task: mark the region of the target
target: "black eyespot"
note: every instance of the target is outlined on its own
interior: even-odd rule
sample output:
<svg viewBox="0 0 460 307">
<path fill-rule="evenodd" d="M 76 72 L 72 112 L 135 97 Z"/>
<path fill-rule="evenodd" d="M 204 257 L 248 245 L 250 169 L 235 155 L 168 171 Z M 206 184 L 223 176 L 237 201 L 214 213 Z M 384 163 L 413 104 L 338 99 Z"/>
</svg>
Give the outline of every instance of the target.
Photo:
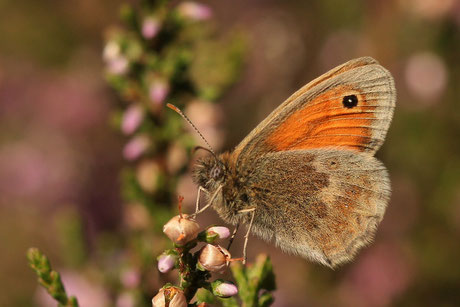
<svg viewBox="0 0 460 307">
<path fill-rule="evenodd" d="M 344 106 L 344 107 L 348 108 L 352 108 L 358 105 L 358 99 L 356 95 L 349 95 L 344 97 L 342 102 Z"/>
<path fill-rule="evenodd" d="M 247 201 L 249 200 L 247 194 L 242 194 L 240 197 L 241 201 L 245 202 L 249 202 Z"/>
</svg>

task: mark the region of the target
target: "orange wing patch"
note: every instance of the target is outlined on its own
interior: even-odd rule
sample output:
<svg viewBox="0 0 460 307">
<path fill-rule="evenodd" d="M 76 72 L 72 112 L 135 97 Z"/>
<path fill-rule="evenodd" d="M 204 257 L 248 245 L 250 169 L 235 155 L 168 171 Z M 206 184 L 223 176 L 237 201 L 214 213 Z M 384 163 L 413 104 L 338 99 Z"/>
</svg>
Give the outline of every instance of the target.
<svg viewBox="0 0 460 307">
<path fill-rule="evenodd" d="M 361 151 L 365 151 L 372 140 L 372 129 L 370 125 L 376 118 L 375 110 L 377 104 L 367 100 L 366 96 L 350 86 L 339 86 L 317 97 L 311 101 L 302 109 L 296 111 L 283 121 L 275 131 L 267 138 L 266 143 L 276 151 L 282 151 L 300 149 L 308 149 L 328 147 L 344 147 L 352 150 Z M 355 95 L 357 99 L 357 106 L 349 107 L 344 106 L 343 101 L 344 97 Z"/>
</svg>

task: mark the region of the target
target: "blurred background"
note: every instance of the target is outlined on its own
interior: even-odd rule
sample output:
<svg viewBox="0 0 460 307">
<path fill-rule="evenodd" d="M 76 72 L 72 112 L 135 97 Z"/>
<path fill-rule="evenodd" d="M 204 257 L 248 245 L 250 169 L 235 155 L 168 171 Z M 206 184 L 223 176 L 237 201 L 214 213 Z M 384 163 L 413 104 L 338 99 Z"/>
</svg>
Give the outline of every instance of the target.
<svg viewBox="0 0 460 307">
<path fill-rule="evenodd" d="M 376 155 L 389 169 L 394 193 L 374 243 L 360 252 L 355 261 L 334 271 L 282 253 L 275 248 L 252 237 L 249 250 L 250 260 L 261 252 L 268 253 L 273 259 L 278 289 L 275 293 L 275 306 L 413 306 L 428 305 L 455 306 L 460 302 L 460 167 L 460 0 L 292 1 L 233 1 L 201 1 L 213 11 L 208 21 L 219 38 L 237 30 L 245 44 L 240 73 L 234 84 L 211 107 L 206 104 L 189 104 L 187 112 L 218 150 L 229 150 L 290 94 L 312 79 L 339 64 L 358 56 L 372 56 L 393 73 L 398 94 L 395 116 L 384 145 Z M 119 23 L 119 7 L 124 1 L 15 1 L 0 1 L 0 239 L 0 306 L 47 306 L 44 294 L 37 289 L 36 278 L 26 264 L 25 253 L 30 245 L 41 248 L 61 272 L 69 291 L 90 304 L 81 306 L 131 306 L 106 289 L 107 277 L 117 262 L 103 264 L 109 269 L 98 272 L 93 268 L 109 250 L 119 258 L 126 253 L 120 250 L 113 252 L 113 240 L 125 233 L 126 223 L 143 224 L 145 217 L 142 209 L 125 209 L 120 173 L 130 159 L 125 144 L 128 138 L 114 128 L 121 99 L 106 81 L 102 56 L 108 27 Z M 187 174 L 190 166 L 185 164 L 182 177 L 178 181 L 178 191 L 192 204 L 196 190 Z M 122 279 L 125 286 L 137 282 L 135 270 L 126 269 Z M 207 223 L 221 223 L 215 213 L 207 212 L 201 219 Z M 168 163 L 168 169 L 174 169 L 176 160 L 184 160 L 184 154 L 176 149 L 174 161 Z M 219 78 L 219 72 L 210 67 L 204 75 Z M 152 290 L 143 291 L 153 295 L 161 284 L 153 282 Z M 148 223 L 161 227 L 154 215 Z M 151 279 L 158 278 L 152 262 Z M 151 252 L 162 251 L 161 245 Z"/>
</svg>

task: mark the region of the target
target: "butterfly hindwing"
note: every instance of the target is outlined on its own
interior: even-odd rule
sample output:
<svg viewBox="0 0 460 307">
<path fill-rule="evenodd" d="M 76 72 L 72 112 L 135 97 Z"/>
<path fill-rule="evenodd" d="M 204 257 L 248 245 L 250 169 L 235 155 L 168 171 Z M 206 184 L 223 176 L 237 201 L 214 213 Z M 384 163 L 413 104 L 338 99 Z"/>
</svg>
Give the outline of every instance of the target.
<svg viewBox="0 0 460 307">
<path fill-rule="evenodd" d="M 251 195 L 251 202 L 256 205 L 256 220 L 265 222 L 254 224 L 254 233 L 268 240 L 272 239 L 284 250 L 322 263 L 333 267 L 352 258 L 359 248 L 371 241 L 375 231 L 383 216 L 390 193 L 389 181 L 386 169 L 375 157 L 362 153 L 329 149 L 314 149 L 272 153 L 266 155 L 255 161 L 252 174 L 245 185 L 249 190 L 248 195 Z"/>
</svg>

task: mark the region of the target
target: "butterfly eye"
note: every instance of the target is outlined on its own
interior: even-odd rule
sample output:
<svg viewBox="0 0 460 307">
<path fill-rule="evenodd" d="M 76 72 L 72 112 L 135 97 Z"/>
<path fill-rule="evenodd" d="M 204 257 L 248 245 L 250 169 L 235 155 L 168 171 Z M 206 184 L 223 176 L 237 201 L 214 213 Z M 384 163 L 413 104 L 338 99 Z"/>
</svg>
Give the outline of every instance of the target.
<svg viewBox="0 0 460 307">
<path fill-rule="evenodd" d="M 344 107 L 348 108 L 352 108 L 358 105 L 358 99 L 356 95 L 349 95 L 344 97 L 342 102 L 344 106 Z"/>
<path fill-rule="evenodd" d="M 221 175 L 221 170 L 218 166 L 214 166 L 211 170 L 210 173 L 210 177 L 213 179 L 218 179 Z"/>
</svg>

